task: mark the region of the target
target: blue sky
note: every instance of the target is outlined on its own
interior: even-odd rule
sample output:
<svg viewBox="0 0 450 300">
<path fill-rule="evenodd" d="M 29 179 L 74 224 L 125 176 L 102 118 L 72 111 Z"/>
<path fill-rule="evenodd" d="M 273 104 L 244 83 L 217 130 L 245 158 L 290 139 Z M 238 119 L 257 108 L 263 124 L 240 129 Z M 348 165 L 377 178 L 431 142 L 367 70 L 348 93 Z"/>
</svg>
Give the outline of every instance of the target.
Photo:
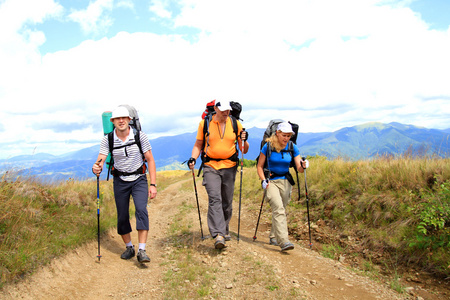
<svg viewBox="0 0 450 300">
<path fill-rule="evenodd" d="M 151 138 L 195 131 L 205 104 L 213 99 L 240 101 L 243 110 L 244 127 L 265 127 L 271 118 L 280 118 L 299 123 L 301 132 L 316 132 L 331 131 L 368 122 L 397 122 L 438 129 L 450 128 L 450 1 L 439 0 L 315 0 L 268 1 L 264 0 L 237 1 L 197 0 L 164 1 L 134 0 L 0 0 L 0 132 L 1 136 L 0 159 L 25 154 L 44 152 L 58 155 L 97 144 L 102 136 L 101 113 L 122 104 L 130 104 L 138 109 L 144 128 Z"/>
</svg>

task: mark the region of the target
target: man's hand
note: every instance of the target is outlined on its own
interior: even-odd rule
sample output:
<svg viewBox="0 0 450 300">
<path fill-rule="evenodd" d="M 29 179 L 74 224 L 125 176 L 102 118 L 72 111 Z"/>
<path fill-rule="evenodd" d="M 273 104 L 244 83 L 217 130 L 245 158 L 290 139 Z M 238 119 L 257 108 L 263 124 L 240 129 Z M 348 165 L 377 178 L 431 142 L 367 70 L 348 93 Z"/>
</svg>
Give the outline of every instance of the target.
<svg viewBox="0 0 450 300">
<path fill-rule="evenodd" d="M 249 135 L 247 131 L 243 130 L 240 132 L 240 137 L 243 142 L 247 141 Z"/>
<path fill-rule="evenodd" d="M 102 160 L 101 158 L 98 162 L 94 163 L 93 168 L 92 166 L 92 171 L 95 175 L 99 176 L 102 171 L 102 165 L 100 164 Z"/>
<path fill-rule="evenodd" d="M 149 192 L 149 197 L 150 199 L 154 199 L 155 198 L 157 194 L 157 190 L 156 186 L 152 185 L 150 185 Z"/>
<path fill-rule="evenodd" d="M 192 169 L 194 169 L 196 163 L 196 159 L 192 157 L 190 157 L 187 163 L 189 168 Z"/>
</svg>

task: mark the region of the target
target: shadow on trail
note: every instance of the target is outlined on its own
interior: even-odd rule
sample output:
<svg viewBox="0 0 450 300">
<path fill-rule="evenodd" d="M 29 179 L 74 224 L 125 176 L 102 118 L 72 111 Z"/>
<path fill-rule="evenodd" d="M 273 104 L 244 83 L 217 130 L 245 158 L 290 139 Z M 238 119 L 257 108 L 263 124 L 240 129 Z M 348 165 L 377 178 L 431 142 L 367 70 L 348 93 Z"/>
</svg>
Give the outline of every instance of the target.
<svg viewBox="0 0 450 300">
<path fill-rule="evenodd" d="M 123 252 L 125 247 L 124 246 L 123 242 L 119 236 L 120 240 L 117 240 L 117 238 L 113 238 L 111 237 L 111 233 L 105 233 L 101 240 L 101 250 L 102 248 L 114 254 L 117 254 L 120 260 L 120 256 Z"/>
</svg>

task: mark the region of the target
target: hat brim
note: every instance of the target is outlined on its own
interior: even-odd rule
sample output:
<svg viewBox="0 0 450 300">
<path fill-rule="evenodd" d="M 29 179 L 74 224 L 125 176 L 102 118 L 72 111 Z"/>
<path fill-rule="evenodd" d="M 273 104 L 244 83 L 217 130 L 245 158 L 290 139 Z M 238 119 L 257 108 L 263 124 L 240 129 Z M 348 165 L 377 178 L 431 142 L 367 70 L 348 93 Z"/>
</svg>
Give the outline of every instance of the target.
<svg viewBox="0 0 450 300">
<path fill-rule="evenodd" d="M 121 118 L 127 118 L 131 119 L 130 116 L 125 116 L 127 115 L 123 116 L 119 116 L 111 117 L 110 120 L 112 123 L 114 119 Z"/>
<path fill-rule="evenodd" d="M 216 103 L 216 107 L 221 111 L 231 110 L 232 109 L 228 102 L 221 103 L 220 101 Z"/>
<path fill-rule="evenodd" d="M 231 107 L 227 106 L 229 107 L 223 106 L 225 107 L 220 106 L 216 108 L 220 109 L 219 110 L 223 112 L 224 111 L 231 110 Z"/>
<path fill-rule="evenodd" d="M 277 130 L 283 133 L 294 133 L 292 130 L 290 131 Z"/>
<path fill-rule="evenodd" d="M 285 133 L 294 133 L 294 132 L 291 125 L 289 123 L 285 122 L 280 124 L 279 123 L 277 130 L 278 131 Z"/>
</svg>

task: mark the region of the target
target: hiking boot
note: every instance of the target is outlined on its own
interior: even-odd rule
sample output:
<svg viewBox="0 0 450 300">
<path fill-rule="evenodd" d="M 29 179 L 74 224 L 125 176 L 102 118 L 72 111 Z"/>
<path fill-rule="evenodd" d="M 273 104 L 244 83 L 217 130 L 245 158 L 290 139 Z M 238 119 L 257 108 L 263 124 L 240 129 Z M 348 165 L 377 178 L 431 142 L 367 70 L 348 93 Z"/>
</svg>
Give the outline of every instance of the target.
<svg viewBox="0 0 450 300">
<path fill-rule="evenodd" d="M 229 235 L 225 235 L 224 239 L 226 240 L 224 241 L 231 241 L 231 235 L 227 234 Z"/>
<path fill-rule="evenodd" d="M 147 255 L 145 250 L 141 249 L 140 248 L 137 255 L 137 259 L 139 263 L 146 263 L 150 262 L 150 258 Z"/>
<path fill-rule="evenodd" d="M 282 253 L 283 252 L 285 251 L 294 249 L 294 245 L 290 242 L 286 242 L 280 245 Z"/>
<path fill-rule="evenodd" d="M 215 245 L 214 243 L 215 249 L 222 249 L 226 247 L 225 242 L 225 241 L 224 237 L 223 237 L 219 235 L 217 235 L 217 237 L 215 239 Z"/>
<path fill-rule="evenodd" d="M 271 245 L 278 246 L 278 242 L 277 242 L 276 238 L 270 238 L 269 243 Z"/>
<path fill-rule="evenodd" d="M 278 246 L 278 243 L 276 238 L 270 238 L 269 241 L 269 245 L 276 246 Z"/>
<path fill-rule="evenodd" d="M 134 246 L 127 246 L 125 252 L 122 253 L 121 257 L 122 259 L 126 259 L 126 260 L 130 259 L 135 256 L 135 251 Z"/>
</svg>

